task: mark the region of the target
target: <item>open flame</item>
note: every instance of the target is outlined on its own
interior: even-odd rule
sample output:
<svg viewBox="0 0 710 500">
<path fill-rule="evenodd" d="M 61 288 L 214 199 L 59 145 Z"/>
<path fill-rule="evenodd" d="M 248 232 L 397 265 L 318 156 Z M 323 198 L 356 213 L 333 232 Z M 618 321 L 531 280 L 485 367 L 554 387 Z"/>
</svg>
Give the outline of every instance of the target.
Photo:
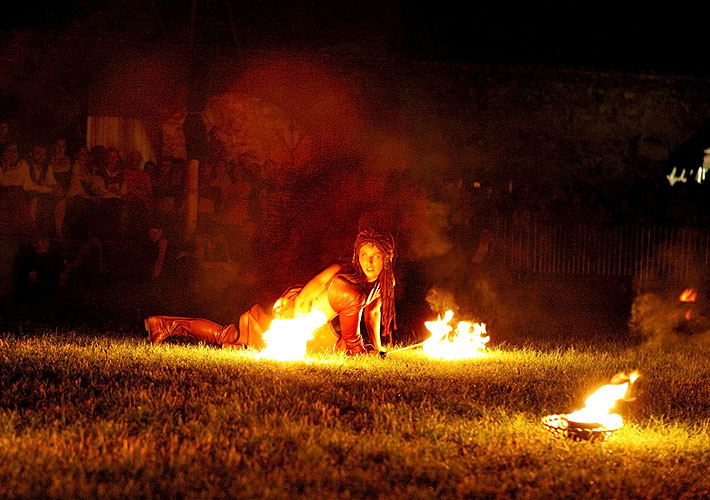
<svg viewBox="0 0 710 500">
<path fill-rule="evenodd" d="M 285 319 L 275 318 L 271 323 L 269 330 L 263 333 L 263 337 L 266 347 L 258 353 L 258 357 L 284 361 L 292 361 L 305 359 L 306 354 L 307 342 L 314 338 L 314 331 L 327 322 L 327 317 L 321 310 L 314 310 L 304 315 L 298 315 L 292 319 Z"/>
<path fill-rule="evenodd" d="M 485 350 L 485 344 L 491 339 L 486 334 L 486 328 L 484 323 L 472 323 L 464 321 L 459 322 L 455 328 L 449 324 L 453 318 L 453 310 L 447 310 L 443 318 L 439 316 L 437 320 L 425 322 L 426 328 L 431 332 L 431 336 L 421 344 L 423 352 L 431 356 L 449 360 L 470 358 L 482 355 Z"/>
<path fill-rule="evenodd" d="M 695 302 L 697 298 L 697 291 L 692 288 L 688 288 L 681 293 L 679 299 L 682 302 Z"/>
<path fill-rule="evenodd" d="M 622 399 L 626 394 L 629 387 L 639 376 L 639 372 L 635 371 L 628 376 L 628 381 L 620 384 L 612 384 L 604 385 L 585 400 L 585 408 L 578 410 L 567 415 L 567 420 L 571 422 L 585 424 L 597 424 L 609 430 L 620 429 L 623 425 L 623 420 L 621 416 L 615 413 L 610 413 L 617 400 Z"/>
<path fill-rule="evenodd" d="M 680 294 L 679 299 L 680 302 L 688 303 L 689 302 L 695 302 L 697 298 L 697 291 L 692 288 L 687 288 Z M 692 308 L 689 308 L 685 311 L 684 316 L 686 320 L 690 320 L 692 315 Z"/>
</svg>

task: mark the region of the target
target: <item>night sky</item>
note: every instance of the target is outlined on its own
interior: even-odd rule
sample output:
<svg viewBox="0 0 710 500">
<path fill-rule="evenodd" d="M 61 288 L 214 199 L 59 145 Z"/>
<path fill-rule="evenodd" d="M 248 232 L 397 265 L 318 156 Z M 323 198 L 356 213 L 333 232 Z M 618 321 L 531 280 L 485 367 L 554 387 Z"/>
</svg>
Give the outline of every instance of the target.
<svg viewBox="0 0 710 500">
<path fill-rule="evenodd" d="M 23 2 L 0 20 L 3 30 L 26 28 L 85 36 L 115 37 L 136 44 L 184 43 L 191 37 L 198 42 L 249 49 L 290 48 L 343 51 L 442 61 L 555 65 L 605 70 L 626 70 L 707 76 L 710 72 L 704 52 L 707 46 L 709 8 L 682 2 L 666 3 L 660 7 L 634 2 L 527 2 L 523 5 L 504 2 L 483 3 L 469 2 L 408 2 L 401 0 L 361 0 L 353 2 L 314 0 L 287 2 L 277 0 L 243 1 L 201 0 L 196 2 L 195 23 L 191 24 L 192 2 L 187 0 L 63 1 Z"/>
</svg>

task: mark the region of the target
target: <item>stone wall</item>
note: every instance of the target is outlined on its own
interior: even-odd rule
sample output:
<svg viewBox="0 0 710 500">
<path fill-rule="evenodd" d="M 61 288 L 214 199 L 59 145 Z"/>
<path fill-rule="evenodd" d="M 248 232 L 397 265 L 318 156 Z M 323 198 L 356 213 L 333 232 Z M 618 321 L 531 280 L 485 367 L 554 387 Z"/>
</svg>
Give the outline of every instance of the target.
<svg viewBox="0 0 710 500">
<path fill-rule="evenodd" d="M 710 80 L 676 76 L 645 74 L 625 74 L 575 69 L 437 64 L 417 63 L 397 67 L 370 65 L 370 70 L 383 86 L 398 94 L 400 108 L 414 138 L 425 129 L 445 147 L 452 165 L 471 174 L 496 179 L 538 179 L 547 181 L 587 178 L 593 181 L 610 182 L 641 176 L 658 176 L 667 166 L 669 154 L 691 138 L 701 126 L 710 120 Z"/>
<path fill-rule="evenodd" d="M 374 55 L 352 55 L 332 52 L 303 55 L 351 81 L 357 97 L 368 107 L 372 119 L 405 134 L 419 166 L 465 172 L 468 176 L 504 180 L 539 180 L 546 181 L 591 178 L 604 181 L 653 174 L 666 167 L 667 156 L 710 121 L 710 80 L 657 74 L 626 74 L 586 69 L 474 65 L 409 61 Z M 8 77 L 0 89 L 5 118 L 27 118 L 28 125 L 17 124 L 22 137 L 46 127 L 43 139 L 75 133 L 86 115 L 86 83 L 103 68 L 120 66 L 121 57 L 135 64 L 136 52 L 129 47 L 92 56 L 83 52 L 61 64 L 62 71 L 38 71 L 21 57 L 21 49 L 6 44 L 0 58 L 15 73 L 16 81 Z M 257 52 L 215 55 L 210 73 L 217 94 L 247 62 L 265 56 Z M 42 63 L 60 60 L 47 39 L 39 52 Z M 159 73 L 162 79 L 174 77 L 171 88 L 184 84 L 184 69 Z M 162 54 L 159 58 L 166 67 L 183 68 L 181 57 Z M 136 80 L 144 83 L 154 76 L 153 64 Z"/>
</svg>

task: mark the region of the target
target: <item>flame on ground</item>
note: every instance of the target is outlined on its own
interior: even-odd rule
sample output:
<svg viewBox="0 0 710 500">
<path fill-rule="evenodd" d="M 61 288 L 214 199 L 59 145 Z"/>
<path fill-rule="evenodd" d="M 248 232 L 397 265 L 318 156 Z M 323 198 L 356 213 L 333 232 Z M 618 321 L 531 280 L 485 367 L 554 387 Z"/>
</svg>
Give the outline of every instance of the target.
<svg viewBox="0 0 710 500">
<path fill-rule="evenodd" d="M 696 302 L 697 296 L 697 291 L 692 288 L 687 288 L 680 294 L 679 299 L 680 302 Z M 686 320 L 690 320 L 692 316 L 692 308 L 690 308 L 685 311 L 684 316 Z"/>
<path fill-rule="evenodd" d="M 697 291 L 692 288 L 688 288 L 681 293 L 679 299 L 682 302 L 695 302 L 697 298 Z"/>
<path fill-rule="evenodd" d="M 293 361 L 306 359 L 306 345 L 308 341 L 314 338 L 313 332 L 328 321 L 325 313 L 319 310 L 313 310 L 307 314 L 298 316 L 292 319 L 273 319 L 269 329 L 263 335 L 263 339 L 266 344 L 265 348 L 258 353 L 258 358 L 265 358 L 283 361 Z"/>
<path fill-rule="evenodd" d="M 617 400 L 622 399 L 626 394 L 629 387 L 639 376 L 638 372 L 634 371 L 627 377 L 629 381 L 619 384 L 612 384 L 604 385 L 585 400 L 585 407 L 567 415 L 567 420 L 573 422 L 591 424 L 598 424 L 609 430 L 614 430 L 623 427 L 623 420 L 621 416 L 615 413 L 610 413 Z"/>
<path fill-rule="evenodd" d="M 423 352 L 430 356 L 449 360 L 456 359 L 463 359 L 481 356 L 485 350 L 485 344 L 491 339 L 486 334 L 485 323 L 473 323 L 462 321 L 457 324 L 455 328 L 448 324 L 453 320 L 453 310 L 447 310 L 443 318 L 439 316 L 437 320 L 425 322 L 425 326 L 432 334 L 422 345 Z"/>
</svg>

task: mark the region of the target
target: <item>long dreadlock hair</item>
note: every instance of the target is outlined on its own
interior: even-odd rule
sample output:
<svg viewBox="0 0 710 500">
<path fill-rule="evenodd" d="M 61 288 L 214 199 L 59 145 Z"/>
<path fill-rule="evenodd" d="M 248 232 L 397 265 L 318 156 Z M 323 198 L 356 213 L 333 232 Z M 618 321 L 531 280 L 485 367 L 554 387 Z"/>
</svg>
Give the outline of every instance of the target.
<svg viewBox="0 0 710 500">
<path fill-rule="evenodd" d="M 359 252 L 362 246 L 371 244 L 379 249 L 384 254 L 383 268 L 377 279 L 382 302 L 381 313 L 382 335 L 387 336 L 390 331 L 390 324 L 396 330 L 396 318 L 394 294 L 394 286 L 395 282 L 393 269 L 396 256 L 395 242 L 391 234 L 379 232 L 371 228 L 367 228 L 359 231 L 353 247 L 352 263 L 352 272 L 347 275 L 349 279 L 363 285 L 368 281 L 359 263 Z"/>
</svg>

